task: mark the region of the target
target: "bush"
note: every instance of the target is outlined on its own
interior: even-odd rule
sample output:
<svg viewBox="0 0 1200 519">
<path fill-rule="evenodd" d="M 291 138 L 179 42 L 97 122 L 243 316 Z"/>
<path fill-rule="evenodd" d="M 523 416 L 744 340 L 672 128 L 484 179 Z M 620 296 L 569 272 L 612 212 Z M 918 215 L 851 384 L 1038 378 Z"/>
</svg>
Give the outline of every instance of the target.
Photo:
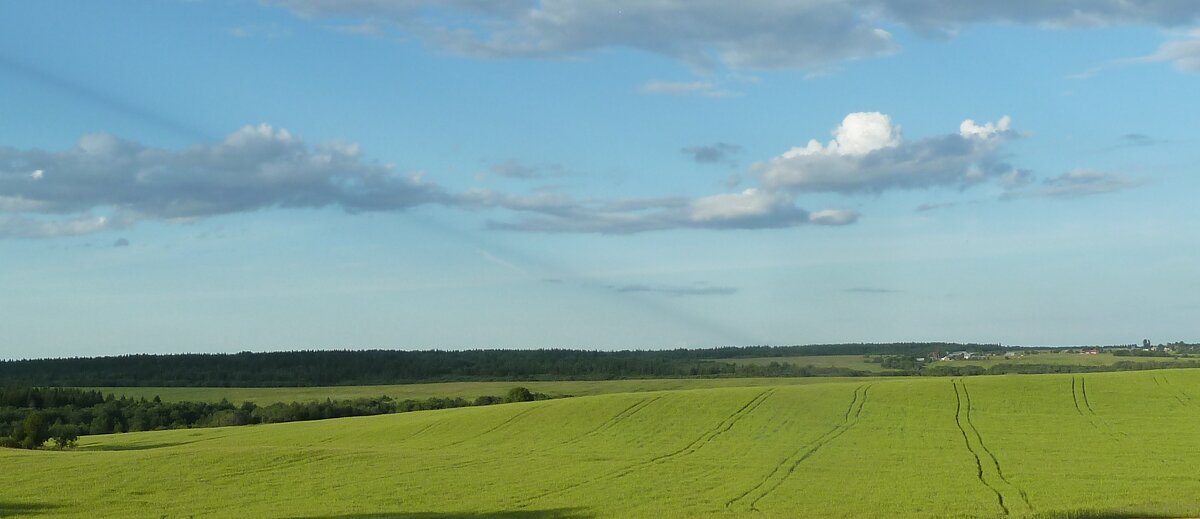
<svg viewBox="0 0 1200 519">
<path fill-rule="evenodd" d="M 529 389 L 519 386 L 509 390 L 505 398 L 505 402 L 511 403 L 516 402 L 526 402 L 535 400 L 534 394 Z"/>
</svg>

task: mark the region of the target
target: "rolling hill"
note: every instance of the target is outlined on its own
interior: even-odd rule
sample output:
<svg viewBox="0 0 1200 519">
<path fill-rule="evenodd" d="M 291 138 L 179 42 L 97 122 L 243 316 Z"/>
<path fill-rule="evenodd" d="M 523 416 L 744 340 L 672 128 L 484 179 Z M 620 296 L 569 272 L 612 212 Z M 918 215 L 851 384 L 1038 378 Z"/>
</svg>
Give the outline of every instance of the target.
<svg viewBox="0 0 1200 519">
<path fill-rule="evenodd" d="M 599 517 L 1168 517 L 1200 515 L 1200 387 L 1200 370 L 1171 370 L 1127 373 L 837 381 L 816 384 L 696 389 L 613 394 L 505 405 L 249 427 L 179 430 L 85 437 L 76 451 L 0 451 L 0 516 L 85 517 L 497 518 L 552 519 Z"/>
</svg>

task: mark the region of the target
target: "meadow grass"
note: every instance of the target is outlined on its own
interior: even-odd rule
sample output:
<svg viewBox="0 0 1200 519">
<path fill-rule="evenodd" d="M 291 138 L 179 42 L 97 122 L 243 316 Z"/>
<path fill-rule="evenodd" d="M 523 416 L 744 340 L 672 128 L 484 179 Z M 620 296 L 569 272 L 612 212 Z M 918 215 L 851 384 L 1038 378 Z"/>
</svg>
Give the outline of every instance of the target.
<svg viewBox="0 0 1200 519">
<path fill-rule="evenodd" d="M 1143 372 L 948 378 L 825 380 L 809 384 L 630 392 L 537 402 L 273 425 L 85 436 L 75 452 L 0 450 L 1 515 L 41 517 L 122 517 L 487 518 L 560 519 L 594 517 L 1081 517 L 1200 517 L 1200 400 L 1200 370 L 1164 370 Z"/>
</svg>

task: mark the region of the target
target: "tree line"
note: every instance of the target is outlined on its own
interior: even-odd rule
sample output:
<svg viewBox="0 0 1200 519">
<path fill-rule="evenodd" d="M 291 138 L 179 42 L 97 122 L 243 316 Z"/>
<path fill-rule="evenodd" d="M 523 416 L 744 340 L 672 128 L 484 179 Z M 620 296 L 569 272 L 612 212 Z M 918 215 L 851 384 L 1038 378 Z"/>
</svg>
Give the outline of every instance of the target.
<svg viewBox="0 0 1200 519">
<path fill-rule="evenodd" d="M 546 380 L 744 376 L 760 376 L 758 368 L 715 359 L 835 355 L 926 355 L 930 352 L 966 349 L 973 351 L 1002 351 L 1001 345 L 937 343 L 895 343 L 891 344 L 860 344 L 732 347 L 697 349 L 597 351 L 572 349 L 424 351 L 373 350 L 359 351 L 301 351 L 223 354 L 132 355 L 105 357 L 16 360 L 0 361 L 0 383 L 41 386 L 110 387 L 279 387 L 391 384 L 449 381 L 514 380 Z M 792 368 L 800 376 L 821 376 L 820 372 L 807 368 Z"/>
<path fill-rule="evenodd" d="M 52 439 L 57 448 L 71 447 L 83 435 L 186 428 L 261 424 L 374 415 L 549 399 L 547 395 L 516 386 L 503 396 L 482 396 L 470 401 L 460 397 L 396 400 L 386 397 L 283 403 L 262 406 L 249 402 L 236 405 L 225 400 L 217 403 L 195 402 L 163 402 L 159 397 L 135 399 L 71 388 L 45 388 L 10 386 L 0 388 L 0 446 L 31 449 L 41 447 Z"/>
</svg>

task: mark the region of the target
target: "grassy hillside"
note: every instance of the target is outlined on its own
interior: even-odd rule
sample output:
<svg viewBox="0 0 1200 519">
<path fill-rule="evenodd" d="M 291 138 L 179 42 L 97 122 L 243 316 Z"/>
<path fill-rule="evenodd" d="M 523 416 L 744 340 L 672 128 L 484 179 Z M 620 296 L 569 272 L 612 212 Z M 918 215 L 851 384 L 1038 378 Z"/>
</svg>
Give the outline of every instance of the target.
<svg viewBox="0 0 1200 519">
<path fill-rule="evenodd" d="M 414 518 L 757 517 L 1055 517 L 1069 512 L 1087 517 L 1163 517 L 1200 515 L 1200 383 L 1200 370 L 1100 374 L 838 381 L 803 385 L 700 389 L 616 394 L 518 404 L 287 424 L 84 437 L 78 452 L 0 451 L 5 492 L 0 499 L 0 514 L 63 517 L 197 517 Z"/>
</svg>

